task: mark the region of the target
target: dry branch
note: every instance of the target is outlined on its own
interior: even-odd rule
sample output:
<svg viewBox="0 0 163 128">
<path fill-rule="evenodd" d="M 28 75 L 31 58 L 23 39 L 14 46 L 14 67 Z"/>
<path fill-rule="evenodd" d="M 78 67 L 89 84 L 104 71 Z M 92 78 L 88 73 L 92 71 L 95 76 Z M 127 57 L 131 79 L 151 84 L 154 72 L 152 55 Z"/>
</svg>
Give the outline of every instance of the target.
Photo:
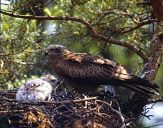
<svg viewBox="0 0 163 128">
<path fill-rule="evenodd" d="M 93 37 L 99 40 L 114 44 L 122 46 L 127 48 L 141 57 L 143 60 L 144 61 L 148 60 L 146 56 L 141 50 L 142 49 L 137 48 L 133 45 L 128 42 L 115 39 L 111 38 L 112 37 L 107 37 L 99 33 L 93 28 L 91 24 L 83 19 L 77 18 L 78 17 L 62 16 L 43 16 L 27 15 L 22 15 L 16 14 L 9 12 L 1 10 L 0 9 L 0 13 L 2 13 L 2 14 L 17 18 L 20 18 L 32 20 L 58 20 L 69 21 L 73 21 L 81 23 L 87 27 L 87 28 L 90 32 L 92 37 Z"/>
<path fill-rule="evenodd" d="M 151 3 L 155 17 L 160 21 L 163 21 L 163 1 L 161 0 L 157 0 L 157 3 L 155 0 L 151 0 Z"/>
</svg>

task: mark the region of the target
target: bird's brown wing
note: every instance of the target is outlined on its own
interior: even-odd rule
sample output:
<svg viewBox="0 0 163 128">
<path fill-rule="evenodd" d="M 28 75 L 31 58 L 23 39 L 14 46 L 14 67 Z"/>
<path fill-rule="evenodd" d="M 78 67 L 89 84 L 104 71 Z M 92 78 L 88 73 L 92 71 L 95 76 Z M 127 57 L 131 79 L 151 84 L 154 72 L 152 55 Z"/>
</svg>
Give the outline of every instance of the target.
<svg viewBox="0 0 163 128">
<path fill-rule="evenodd" d="M 64 57 L 68 60 L 75 61 L 81 63 L 91 63 L 102 64 L 106 64 L 114 66 L 116 65 L 116 63 L 107 59 L 105 59 L 99 56 L 94 56 L 90 54 L 82 53 L 78 53 L 66 52 L 65 54 L 64 52 Z"/>
<path fill-rule="evenodd" d="M 83 53 L 68 53 L 67 55 L 66 53 L 63 61 L 62 59 L 58 65 L 60 67 L 59 69 L 66 73 L 66 74 L 71 76 L 74 77 L 86 78 L 91 77 L 93 78 L 94 77 L 102 80 L 105 79 L 105 81 L 111 79 L 111 78 L 118 79 L 122 79 L 122 80 L 126 79 L 130 79 L 132 75 L 127 72 L 124 68 L 124 67 L 115 63 L 114 62 L 107 59 L 101 58 L 103 57 L 95 56 Z"/>
<path fill-rule="evenodd" d="M 64 78 L 74 81 L 78 83 L 97 85 L 105 84 L 120 85 L 143 94 L 144 95 L 151 95 L 155 94 L 155 91 L 157 91 L 157 85 L 146 80 L 138 77 L 132 74 L 129 74 L 123 66 L 115 63 L 111 61 L 98 56 L 95 56 L 83 53 L 68 53 L 70 54 L 65 54 L 64 60 L 60 60 L 56 69 L 61 73 Z"/>
</svg>

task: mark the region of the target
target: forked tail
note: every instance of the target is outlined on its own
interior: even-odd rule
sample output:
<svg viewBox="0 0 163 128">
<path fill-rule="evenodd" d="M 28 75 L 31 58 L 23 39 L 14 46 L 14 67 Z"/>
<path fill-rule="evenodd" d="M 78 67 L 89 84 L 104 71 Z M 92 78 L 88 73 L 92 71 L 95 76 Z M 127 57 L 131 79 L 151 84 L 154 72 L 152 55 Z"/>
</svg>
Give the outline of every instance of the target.
<svg viewBox="0 0 163 128">
<path fill-rule="evenodd" d="M 135 92 L 137 92 L 141 94 L 142 95 L 152 97 L 154 95 L 159 95 L 158 90 L 159 86 L 155 83 L 149 81 L 136 76 L 133 76 L 133 78 L 125 81 L 121 82 L 122 83 L 121 86 L 123 86 Z"/>
</svg>

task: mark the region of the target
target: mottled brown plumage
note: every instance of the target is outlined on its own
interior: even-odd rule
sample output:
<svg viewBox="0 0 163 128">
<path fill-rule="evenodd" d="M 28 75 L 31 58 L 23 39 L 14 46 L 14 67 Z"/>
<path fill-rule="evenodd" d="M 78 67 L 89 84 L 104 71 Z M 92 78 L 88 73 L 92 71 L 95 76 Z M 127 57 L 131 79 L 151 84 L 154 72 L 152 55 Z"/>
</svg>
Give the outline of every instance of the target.
<svg viewBox="0 0 163 128">
<path fill-rule="evenodd" d="M 54 70 L 59 77 L 64 80 L 64 82 L 73 87 L 78 91 L 81 92 L 95 92 L 99 86 L 99 85 L 103 85 L 110 84 L 114 86 L 122 86 L 147 96 L 152 96 L 150 95 L 156 94 L 158 86 L 159 85 L 157 85 L 146 80 L 138 77 L 134 75 L 127 72 L 125 68 L 121 65 L 107 59 L 105 59 L 101 57 L 88 54 L 84 53 L 74 53 L 70 51 L 65 47 L 60 45 L 50 45 L 47 49 L 47 53 L 50 59 L 50 61 Z"/>
</svg>

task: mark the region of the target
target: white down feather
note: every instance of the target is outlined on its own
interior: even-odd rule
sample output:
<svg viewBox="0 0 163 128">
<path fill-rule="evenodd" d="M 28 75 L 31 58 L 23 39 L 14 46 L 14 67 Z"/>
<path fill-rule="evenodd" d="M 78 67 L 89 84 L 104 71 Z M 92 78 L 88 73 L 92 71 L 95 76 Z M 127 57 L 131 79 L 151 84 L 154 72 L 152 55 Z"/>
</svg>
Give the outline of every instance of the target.
<svg viewBox="0 0 163 128">
<path fill-rule="evenodd" d="M 23 85 L 19 88 L 16 94 L 16 100 L 19 101 L 30 101 L 34 102 L 43 101 L 49 101 L 51 99 L 52 87 L 50 83 L 42 79 L 38 78 L 35 79 L 27 81 L 24 85 Z M 57 82 L 57 79 L 56 80 Z"/>
</svg>

